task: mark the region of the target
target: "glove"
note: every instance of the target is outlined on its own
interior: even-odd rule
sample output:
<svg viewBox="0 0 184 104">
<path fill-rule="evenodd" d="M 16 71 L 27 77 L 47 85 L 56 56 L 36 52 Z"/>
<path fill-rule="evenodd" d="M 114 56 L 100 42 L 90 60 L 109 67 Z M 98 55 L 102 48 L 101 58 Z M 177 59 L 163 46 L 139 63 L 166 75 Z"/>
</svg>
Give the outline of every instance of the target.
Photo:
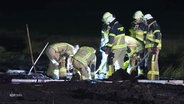
<svg viewBox="0 0 184 104">
<path fill-rule="evenodd" d="M 107 46 L 104 46 L 100 49 L 102 50 L 106 53 L 104 54 L 110 54 L 111 52 L 111 48 Z"/>
<path fill-rule="evenodd" d="M 110 54 L 111 52 L 111 48 L 109 47 L 107 47 L 105 53 L 106 54 Z"/>
<path fill-rule="evenodd" d="M 154 55 L 155 54 L 157 53 L 157 48 L 155 47 L 151 49 Z"/>
</svg>

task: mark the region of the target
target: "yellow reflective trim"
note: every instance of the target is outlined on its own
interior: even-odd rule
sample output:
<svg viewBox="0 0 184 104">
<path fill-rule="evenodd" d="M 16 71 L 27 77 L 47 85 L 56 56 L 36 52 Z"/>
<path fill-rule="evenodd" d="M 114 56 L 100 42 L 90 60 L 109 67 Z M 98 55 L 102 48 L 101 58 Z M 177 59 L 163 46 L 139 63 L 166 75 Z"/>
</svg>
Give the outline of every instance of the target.
<svg viewBox="0 0 184 104">
<path fill-rule="evenodd" d="M 85 65 L 83 66 L 87 66 L 87 64 L 86 59 L 85 61 L 82 57 L 78 56 L 74 56 L 74 58 L 83 64 Z"/>
<path fill-rule="evenodd" d="M 119 27 L 118 29 L 119 31 L 123 31 L 124 29 L 124 27 Z"/>
<path fill-rule="evenodd" d="M 118 38 L 118 40 L 117 40 L 117 44 L 120 44 L 121 41 L 123 36 L 123 34 L 122 35 L 120 35 L 115 38 Z M 119 37 L 119 38 L 118 37 Z"/>
<path fill-rule="evenodd" d="M 109 33 L 109 36 L 111 36 L 115 37 L 116 35 L 112 33 Z"/>
<path fill-rule="evenodd" d="M 51 47 L 57 52 L 58 52 L 58 47 L 68 46 L 73 47 L 73 46 L 67 43 L 57 43 L 50 46 Z"/>
<path fill-rule="evenodd" d="M 149 71 L 148 74 L 149 75 L 151 76 L 151 80 L 155 80 L 155 76 L 159 76 L 159 71 Z"/>
<path fill-rule="evenodd" d="M 160 43 L 160 40 L 159 39 L 155 39 L 154 42 L 159 43 Z"/>
<path fill-rule="evenodd" d="M 145 34 L 148 32 L 146 31 L 142 32 Z"/>
<path fill-rule="evenodd" d="M 113 45 L 114 44 L 110 44 L 108 43 L 104 46 L 112 47 Z"/>
<path fill-rule="evenodd" d="M 160 32 L 160 30 L 156 30 L 152 33 L 154 34 L 158 32 Z"/>
<path fill-rule="evenodd" d="M 130 63 L 130 60 L 128 60 L 124 62 L 124 69 L 126 69 Z"/>
<path fill-rule="evenodd" d="M 155 71 L 155 55 L 152 55 L 151 66 L 151 70 L 154 71 Z"/>
<path fill-rule="evenodd" d="M 146 43 L 145 48 L 149 48 L 154 47 L 154 44 L 147 44 Z"/>
<path fill-rule="evenodd" d="M 63 67 L 59 69 L 59 72 L 66 72 L 67 69 L 64 67 Z"/>
<path fill-rule="evenodd" d="M 141 69 L 139 69 L 138 72 L 139 76 L 141 74 L 143 74 L 143 70 Z"/>
<path fill-rule="evenodd" d="M 126 48 L 128 46 L 126 44 L 123 44 L 119 45 L 115 45 L 111 48 L 114 49 Z"/>
<path fill-rule="evenodd" d="M 109 65 L 108 67 L 108 71 L 106 73 L 107 78 L 111 76 L 112 76 L 113 72 L 114 74 L 114 69 L 113 65 Z"/>
<path fill-rule="evenodd" d="M 90 56 L 93 52 L 94 54 L 94 50 L 93 49 L 89 47 L 84 46 L 81 48 L 85 48 L 88 52 L 85 56 L 81 57 L 82 56 L 74 56 L 74 58 L 82 63 L 86 66 L 87 66 L 87 61 L 86 61 Z M 79 51 L 80 51 L 80 50 L 79 49 Z"/>
<path fill-rule="evenodd" d="M 159 71 L 150 71 L 149 70 L 148 75 L 159 75 Z"/>
</svg>

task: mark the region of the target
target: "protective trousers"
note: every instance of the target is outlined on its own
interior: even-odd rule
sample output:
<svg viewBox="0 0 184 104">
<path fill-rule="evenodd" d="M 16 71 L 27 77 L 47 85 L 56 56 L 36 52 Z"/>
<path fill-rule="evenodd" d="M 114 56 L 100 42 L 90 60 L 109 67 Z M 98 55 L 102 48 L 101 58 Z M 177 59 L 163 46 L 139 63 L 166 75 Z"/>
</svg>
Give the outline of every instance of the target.
<svg viewBox="0 0 184 104">
<path fill-rule="evenodd" d="M 159 50 L 155 53 L 150 53 L 147 60 L 147 69 L 148 67 L 147 78 L 150 80 L 159 80 L 159 69 L 158 60 Z"/>
<path fill-rule="evenodd" d="M 114 72 L 120 69 L 124 69 L 124 59 L 126 51 L 126 49 L 117 49 L 119 50 L 114 50 L 109 54 L 108 59 L 108 72 L 107 70 L 106 76 L 107 78 L 111 76 Z"/>
<path fill-rule="evenodd" d="M 106 52 L 102 52 L 102 56 L 101 63 L 99 67 L 99 71 L 100 69 L 98 78 L 100 79 L 104 79 L 105 77 L 105 75 L 107 71 L 107 59 L 108 55 L 106 54 L 104 53 Z"/>
<path fill-rule="evenodd" d="M 143 49 L 138 55 L 138 57 L 139 57 L 137 62 L 138 66 L 138 70 L 137 68 L 138 72 L 138 76 L 145 74 L 145 59 L 143 59 L 145 54 L 145 51 Z"/>
<path fill-rule="evenodd" d="M 61 77 L 65 77 L 66 73 L 66 57 L 61 55 L 60 53 L 55 51 L 53 48 L 49 47 L 48 46 L 46 53 L 46 54 L 48 57 L 50 61 L 49 64 L 47 72 L 47 76 L 48 75 L 52 77 L 54 76 L 54 71 L 53 73 L 54 69 L 59 69 L 60 78 Z M 57 61 L 59 64 L 60 65 L 56 65 L 51 62 L 52 59 L 53 61 L 53 59 Z"/>
<path fill-rule="evenodd" d="M 88 74 L 86 66 L 85 67 L 82 63 L 75 59 L 74 58 L 72 62 L 73 64 L 73 69 L 74 67 L 73 71 L 74 71 L 73 75 L 78 74 L 79 74 L 80 77 L 79 80 L 84 80 L 89 78 L 89 74 Z"/>
</svg>

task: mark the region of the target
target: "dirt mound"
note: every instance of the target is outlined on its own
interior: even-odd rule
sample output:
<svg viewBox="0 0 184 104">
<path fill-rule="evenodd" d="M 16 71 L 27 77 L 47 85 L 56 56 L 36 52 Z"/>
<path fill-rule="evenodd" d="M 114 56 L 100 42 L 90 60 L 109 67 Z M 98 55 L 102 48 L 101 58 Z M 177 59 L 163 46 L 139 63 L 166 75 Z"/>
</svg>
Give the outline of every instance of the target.
<svg viewBox="0 0 184 104">
<path fill-rule="evenodd" d="M 112 80 L 114 81 L 67 81 L 59 82 L 37 83 L 22 83 L 18 84 L 6 83 L 2 83 L 1 81 L 0 92 L 0 97 L 1 103 L 12 104 L 18 103 L 21 104 L 61 104 L 61 103 L 68 104 L 128 104 L 158 104 L 162 103 L 171 104 L 183 104 L 184 102 L 184 87 L 182 86 L 167 85 L 159 84 L 150 84 L 133 82 L 129 80 L 125 80 L 120 82 L 118 81 Z M 0 78 L 2 80 L 0 81 L 10 80 L 12 77 L 5 76 Z M 15 77 L 19 78 L 18 76 Z"/>
</svg>

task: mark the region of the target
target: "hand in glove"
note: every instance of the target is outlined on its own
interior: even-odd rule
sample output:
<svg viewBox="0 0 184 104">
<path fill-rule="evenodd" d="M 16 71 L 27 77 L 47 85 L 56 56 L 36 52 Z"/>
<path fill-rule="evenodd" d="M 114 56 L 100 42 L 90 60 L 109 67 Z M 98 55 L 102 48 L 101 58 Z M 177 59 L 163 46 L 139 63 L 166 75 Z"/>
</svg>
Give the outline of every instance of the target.
<svg viewBox="0 0 184 104">
<path fill-rule="evenodd" d="M 111 53 L 111 48 L 107 46 L 104 46 L 100 49 L 102 50 L 107 54 Z"/>
<path fill-rule="evenodd" d="M 111 48 L 109 47 L 107 47 L 105 53 L 106 54 L 110 54 L 111 52 Z"/>
<path fill-rule="evenodd" d="M 158 53 L 157 52 L 157 48 L 156 47 L 152 48 L 153 55 L 154 54 Z"/>
</svg>

